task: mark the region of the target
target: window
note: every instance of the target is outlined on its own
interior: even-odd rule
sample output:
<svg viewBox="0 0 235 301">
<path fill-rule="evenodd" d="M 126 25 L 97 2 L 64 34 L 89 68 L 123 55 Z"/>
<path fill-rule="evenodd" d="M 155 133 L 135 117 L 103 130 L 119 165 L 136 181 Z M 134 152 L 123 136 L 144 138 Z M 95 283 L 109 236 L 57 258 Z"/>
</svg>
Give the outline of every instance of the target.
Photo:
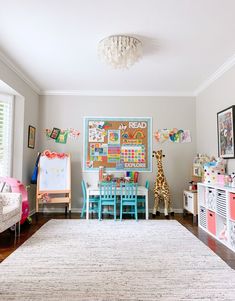
<svg viewBox="0 0 235 301">
<path fill-rule="evenodd" d="M 0 94 L 0 176 L 11 176 L 12 162 L 12 146 L 13 138 L 12 140 L 13 134 L 13 96 L 3 95 Z"/>
</svg>

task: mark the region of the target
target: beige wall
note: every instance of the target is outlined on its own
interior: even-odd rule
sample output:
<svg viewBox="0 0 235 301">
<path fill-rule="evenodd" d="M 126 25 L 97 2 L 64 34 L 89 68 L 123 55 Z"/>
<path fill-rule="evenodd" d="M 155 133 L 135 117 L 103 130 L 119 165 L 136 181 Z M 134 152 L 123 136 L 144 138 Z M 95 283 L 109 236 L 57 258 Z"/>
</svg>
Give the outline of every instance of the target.
<svg viewBox="0 0 235 301">
<path fill-rule="evenodd" d="M 0 60 L 0 79 L 16 91 L 19 95 L 15 99 L 15 111 L 17 115 L 15 121 L 14 153 L 13 156 L 14 174 L 12 174 L 24 183 L 29 185 L 38 149 L 37 136 L 36 139 L 36 145 L 35 149 L 31 149 L 27 147 L 28 139 L 28 126 L 32 125 L 36 127 L 38 132 L 39 121 L 38 117 L 39 111 L 39 96 L 12 70 L 4 63 Z M 33 209 L 35 205 L 35 201 L 32 196 L 30 203 L 30 208 Z"/>
<path fill-rule="evenodd" d="M 217 112 L 218 112 L 234 104 L 235 104 L 235 86 L 234 82 L 235 76 L 235 67 L 233 67 L 213 83 L 205 90 L 199 94 L 196 100 L 196 113 L 197 135 L 197 152 L 201 153 L 205 153 L 211 156 L 212 155 L 218 156 L 217 131 Z M 235 172 L 235 159 L 227 159 L 228 165 L 228 172 Z"/>
<path fill-rule="evenodd" d="M 196 136 L 195 113 L 195 98 L 191 97 L 115 97 L 61 96 L 40 96 L 40 150 L 48 149 L 56 151 L 71 153 L 72 159 L 72 207 L 76 209 L 81 208 L 81 191 L 80 184 L 83 177 L 91 184 L 97 181 L 98 177 L 97 173 L 82 173 L 83 139 L 83 116 L 117 116 L 115 117 L 147 116 L 153 117 L 153 130 L 160 128 L 171 128 L 176 127 L 190 130 L 192 135 L 192 143 L 184 144 L 177 144 L 168 142 L 162 145 L 157 145 L 153 139 L 153 149 L 157 149 L 162 148 L 166 156 L 164 163 L 165 171 L 173 197 L 173 207 L 178 209 L 182 207 L 182 193 L 183 189 L 188 187 L 188 183 L 190 179 L 190 170 L 193 158 L 196 152 Z M 82 132 L 78 141 L 71 140 L 65 145 L 58 144 L 51 140 L 48 140 L 43 133 L 44 128 L 54 128 L 52 127 L 65 128 L 73 128 L 78 129 Z M 148 178 L 151 184 L 151 190 L 153 190 L 153 184 L 156 173 L 156 162 L 153 162 L 153 173 L 144 173 L 140 175 L 140 181 L 143 185 Z M 150 207 L 152 209 L 153 197 L 151 192 Z"/>
<path fill-rule="evenodd" d="M 195 152 L 206 153 L 210 155 L 217 155 L 217 112 L 222 110 L 234 104 L 235 96 L 235 87 L 234 83 L 235 73 L 235 67 L 229 70 L 195 98 L 191 97 L 109 97 L 65 96 L 41 96 L 39 102 L 39 97 L 18 75 L 2 62 L 0 60 L 0 79 L 19 93 L 16 99 L 15 140 L 14 149 L 14 160 L 15 166 L 14 175 L 27 184 L 29 183 L 38 150 L 43 150 L 47 148 L 52 150 L 70 152 L 72 156 L 72 180 L 73 206 L 76 210 L 81 207 L 81 194 L 80 183 L 83 176 L 91 184 L 97 181 L 97 174 L 91 173 L 82 174 L 83 122 L 83 116 L 148 116 L 153 117 L 153 129 L 178 127 L 191 130 L 192 138 L 192 144 L 182 144 L 166 143 L 158 146 L 153 139 L 153 149 L 162 148 L 166 156 L 164 163 L 165 171 L 173 197 L 173 206 L 177 209 L 182 208 L 182 189 L 187 188 L 190 177 L 190 169 Z M 82 131 L 79 141 L 70 140 L 66 145 L 60 145 L 46 139 L 42 129 L 54 126 L 61 128 L 73 127 Z M 36 146 L 34 150 L 27 148 L 28 130 L 28 125 L 34 125 L 37 129 Z M 151 183 L 151 190 L 153 190 L 153 184 L 156 173 L 156 165 L 153 161 L 153 172 L 141 174 L 140 179 L 142 185 L 147 178 Z M 235 172 L 235 159 L 228 159 L 228 172 Z M 152 207 L 153 197 L 151 192 L 150 207 Z M 31 209 L 34 209 L 34 202 L 32 198 Z M 41 140 L 39 145 L 37 137 Z"/>
</svg>

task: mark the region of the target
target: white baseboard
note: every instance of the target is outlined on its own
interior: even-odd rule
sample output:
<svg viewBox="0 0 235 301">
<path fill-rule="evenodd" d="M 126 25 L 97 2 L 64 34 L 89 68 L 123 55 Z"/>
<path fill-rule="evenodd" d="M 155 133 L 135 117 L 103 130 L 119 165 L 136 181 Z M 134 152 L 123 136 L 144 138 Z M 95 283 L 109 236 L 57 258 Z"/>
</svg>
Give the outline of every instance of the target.
<svg viewBox="0 0 235 301">
<path fill-rule="evenodd" d="M 183 209 L 179 208 L 175 209 L 177 208 L 173 208 L 173 212 L 176 213 L 183 213 Z M 164 209 L 160 209 L 160 213 L 164 213 Z M 152 213 L 153 211 L 153 209 L 150 209 L 149 212 Z"/>
<path fill-rule="evenodd" d="M 41 208 L 40 207 L 39 212 L 44 213 L 63 213 L 65 212 L 64 208 L 48 208 L 44 207 L 46 208 Z M 81 213 L 82 209 L 83 208 L 71 208 L 71 212 L 74 213 Z M 179 208 L 175 209 L 173 209 L 174 213 L 183 213 L 183 209 Z M 36 212 L 34 208 L 33 210 L 31 210 L 29 215 L 32 216 Z M 160 209 L 160 212 L 163 213 L 164 213 L 164 209 Z M 151 209 L 150 208 L 149 213 L 152 213 L 153 211 L 153 209 Z"/>
</svg>

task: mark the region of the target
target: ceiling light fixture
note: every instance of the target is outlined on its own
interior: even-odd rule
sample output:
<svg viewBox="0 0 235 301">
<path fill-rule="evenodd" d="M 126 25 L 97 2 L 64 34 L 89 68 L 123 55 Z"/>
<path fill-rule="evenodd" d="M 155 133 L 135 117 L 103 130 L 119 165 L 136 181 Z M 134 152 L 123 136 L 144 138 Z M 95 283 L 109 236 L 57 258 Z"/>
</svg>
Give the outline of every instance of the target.
<svg viewBox="0 0 235 301">
<path fill-rule="evenodd" d="M 142 56 L 142 42 L 134 37 L 123 35 L 114 35 L 106 38 L 100 41 L 98 45 L 98 54 L 102 61 L 106 63 L 116 69 L 127 69 L 139 60 Z"/>
</svg>

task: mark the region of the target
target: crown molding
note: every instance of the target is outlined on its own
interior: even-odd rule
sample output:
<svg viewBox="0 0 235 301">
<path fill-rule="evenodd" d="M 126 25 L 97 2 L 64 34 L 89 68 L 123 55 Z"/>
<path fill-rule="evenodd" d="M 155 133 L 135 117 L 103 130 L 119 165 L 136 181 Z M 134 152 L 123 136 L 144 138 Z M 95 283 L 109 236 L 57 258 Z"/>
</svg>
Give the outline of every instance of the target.
<svg viewBox="0 0 235 301">
<path fill-rule="evenodd" d="M 7 58 L 5 54 L 3 54 L 0 50 L 0 60 L 8 67 L 20 77 L 28 86 L 32 88 L 33 91 L 40 95 L 40 90 L 38 86 L 34 83 L 17 67 L 16 66 L 9 58 Z"/>
<path fill-rule="evenodd" d="M 226 60 L 224 64 L 219 67 L 213 74 L 198 87 L 194 92 L 194 96 L 197 96 L 207 88 L 214 82 L 218 79 L 235 65 L 235 53 L 234 55 L 227 60 Z"/>
<path fill-rule="evenodd" d="M 178 97 L 191 97 L 195 96 L 193 93 L 189 92 L 181 92 L 159 91 L 126 91 L 104 90 L 45 90 L 47 91 L 42 91 L 41 90 L 40 95 L 45 96 L 94 96 L 153 96 Z"/>
<path fill-rule="evenodd" d="M 219 67 L 210 77 L 201 84 L 198 87 L 195 91 L 133 91 L 126 91 L 104 90 L 49 90 L 41 91 L 39 87 L 31 80 L 25 75 L 23 71 L 18 68 L 15 64 L 0 51 L 0 60 L 21 78 L 28 86 L 32 88 L 33 91 L 40 95 L 44 96 L 60 96 L 58 95 L 65 96 L 147 96 L 164 97 L 162 96 L 169 97 L 196 97 L 235 65 L 235 54 L 227 60 L 226 60 L 224 64 Z"/>
</svg>

